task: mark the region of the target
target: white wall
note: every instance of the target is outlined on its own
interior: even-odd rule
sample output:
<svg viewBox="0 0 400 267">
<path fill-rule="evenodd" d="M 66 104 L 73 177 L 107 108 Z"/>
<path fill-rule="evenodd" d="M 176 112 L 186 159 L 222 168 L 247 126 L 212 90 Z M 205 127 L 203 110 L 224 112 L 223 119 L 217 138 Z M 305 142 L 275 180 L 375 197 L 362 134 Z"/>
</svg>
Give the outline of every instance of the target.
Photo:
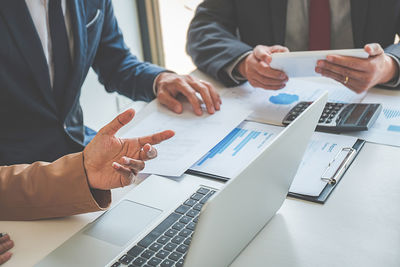
<svg viewBox="0 0 400 267">
<path fill-rule="evenodd" d="M 97 76 L 93 70 L 90 71 L 82 88 L 82 94 L 80 100 L 84 115 L 84 119 L 85 125 L 95 130 L 99 130 L 103 126 L 109 122 L 113 117 L 126 108 L 133 102 L 129 99 L 116 93 L 107 93 L 102 85 L 98 81 Z M 130 47 L 132 53 L 136 55 L 139 59 L 143 59 L 143 53 L 141 43 L 140 31 L 135 0 L 113 0 L 115 14 L 118 20 L 119 26 L 123 32 L 126 44 Z"/>
</svg>

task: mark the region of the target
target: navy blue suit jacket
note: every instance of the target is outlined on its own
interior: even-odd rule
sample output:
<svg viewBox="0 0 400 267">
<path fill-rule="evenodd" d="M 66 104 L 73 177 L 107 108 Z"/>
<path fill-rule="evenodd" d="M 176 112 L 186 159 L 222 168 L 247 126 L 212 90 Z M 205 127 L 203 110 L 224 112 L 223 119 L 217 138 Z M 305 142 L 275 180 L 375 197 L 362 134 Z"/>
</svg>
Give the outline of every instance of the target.
<svg viewBox="0 0 400 267">
<path fill-rule="evenodd" d="M 244 53 L 251 50 L 257 45 L 284 45 L 286 25 L 287 0 L 205 0 L 198 8 L 189 28 L 187 50 L 198 68 L 218 79 L 228 86 L 236 85 L 235 83 L 224 70 L 227 65 Z M 354 42 L 355 47 L 360 48 L 369 43 L 380 43 L 386 52 L 400 59 L 400 45 L 393 45 L 396 33 L 400 33 L 400 0 L 351 0 L 351 14 Z"/>
<path fill-rule="evenodd" d="M 0 140 L 0 165 L 6 165 L 18 163 L 29 163 L 40 160 L 47 161 L 52 161 L 65 154 L 83 150 L 84 133 L 82 113 L 79 102 L 81 88 L 90 67 L 93 67 L 108 92 L 116 91 L 133 99 L 149 101 L 155 97 L 152 90 L 154 78 L 165 69 L 146 63 L 141 62 L 130 53 L 124 42 L 122 34 L 118 27 L 113 11 L 111 0 L 68 0 L 71 15 L 74 43 L 73 72 L 65 89 L 64 109 L 60 109 L 56 105 L 51 87 L 48 68 L 40 40 L 24 0 L 0 0 Z"/>
</svg>

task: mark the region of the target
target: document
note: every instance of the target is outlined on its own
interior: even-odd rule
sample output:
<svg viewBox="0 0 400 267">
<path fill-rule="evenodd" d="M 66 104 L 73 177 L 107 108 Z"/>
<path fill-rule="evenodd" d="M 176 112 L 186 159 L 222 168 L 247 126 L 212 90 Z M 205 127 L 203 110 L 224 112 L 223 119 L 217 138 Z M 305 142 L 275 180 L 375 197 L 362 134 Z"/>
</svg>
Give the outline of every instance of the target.
<svg viewBox="0 0 400 267">
<path fill-rule="evenodd" d="M 210 115 L 205 111 L 201 117 L 194 114 L 189 103 L 185 103 L 183 114 L 177 114 L 169 110 L 157 101 L 153 101 L 140 112 L 138 118 L 125 127 L 126 129 L 119 135 L 124 138 L 136 137 L 149 135 L 153 133 L 169 129 L 175 131 L 175 137 L 155 146 L 158 152 L 157 158 L 146 162 L 146 166 L 142 173 L 156 174 L 167 176 L 180 176 L 202 156 L 228 134 L 233 129 L 238 125 L 249 115 L 250 111 L 243 107 L 237 106 L 236 103 L 229 101 L 224 101 L 220 111 L 216 112 L 214 115 Z"/>
<path fill-rule="evenodd" d="M 299 77 L 322 76 L 314 71 L 318 60 L 323 60 L 329 55 L 336 55 L 349 56 L 361 58 L 368 58 L 369 54 L 363 49 L 341 49 L 339 50 L 333 50 L 311 51 L 288 52 L 284 53 L 276 53 L 272 54 L 272 60 L 270 64 L 272 68 L 282 70 L 291 78 L 295 77 Z"/>
<path fill-rule="evenodd" d="M 245 121 L 237 127 L 190 168 L 191 170 L 225 178 L 233 178 L 245 167 L 251 162 L 256 155 L 271 142 L 285 128 L 276 126 L 249 121 Z M 318 197 L 328 182 L 321 180 L 321 178 L 328 166 L 342 150 L 343 148 L 352 147 L 358 138 L 346 136 L 315 132 L 309 144 L 290 189 L 290 192 L 300 194 Z M 331 166 L 325 175 L 331 177 L 338 166 Z M 336 162 L 339 166 L 346 155 L 344 153 L 340 154 L 343 158 L 337 158 Z M 283 169 L 286 162 L 282 162 Z"/>
<path fill-rule="evenodd" d="M 400 96 L 398 91 L 394 90 L 386 90 L 374 88 L 370 90 L 362 102 L 367 103 L 381 103 L 383 107 L 382 111 L 377 120 L 371 128 L 367 131 L 352 133 L 347 133 L 347 135 L 354 136 L 367 141 L 376 143 L 396 146 L 400 146 Z"/>
<path fill-rule="evenodd" d="M 312 101 L 325 91 L 329 91 L 329 102 L 352 103 L 360 103 L 366 94 L 357 94 L 347 88 L 334 80 L 322 77 L 316 77 L 312 78 L 290 78 L 285 88 L 278 90 L 267 90 L 253 87 L 248 83 L 226 90 L 223 96 L 224 99 L 230 99 L 238 101 L 238 104 L 252 110 L 248 120 L 282 126 L 282 121 L 286 114 L 300 101 Z"/>
<path fill-rule="evenodd" d="M 283 127 L 263 124 L 249 121 L 246 121 L 242 123 L 231 132 L 220 142 L 191 167 L 190 169 L 196 171 L 210 173 L 214 175 L 229 178 L 231 178 L 238 174 L 240 170 L 247 166 L 251 161 L 253 156 L 255 156 L 273 140 L 276 135 L 284 129 Z"/>
</svg>

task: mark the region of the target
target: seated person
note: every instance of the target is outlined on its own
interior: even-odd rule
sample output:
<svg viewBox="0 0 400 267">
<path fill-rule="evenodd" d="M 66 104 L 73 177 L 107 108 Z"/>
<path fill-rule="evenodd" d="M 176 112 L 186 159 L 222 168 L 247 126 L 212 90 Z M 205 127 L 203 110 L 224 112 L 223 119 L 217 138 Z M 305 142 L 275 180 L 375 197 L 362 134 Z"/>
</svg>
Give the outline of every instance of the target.
<svg viewBox="0 0 400 267">
<path fill-rule="evenodd" d="M 247 80 L 252 86 L 268 89 L 282 89 L 288 80 L 287 74 L 269 67 L 272 53 L 292 51 L 361 48 L 369 54 L 369 58 L 363 59 L 334 55 L 328 56 L 326 60 L 322 60 L 317 63 L 316 72 L 340 82 L 357 93 L 361 93 L 378 84 L 382 84 L 394 88 L 400 88 L 399 72 L 400 44 L 394 44 L 395 37 L 400 31 L 400 1 L 388 1 L 372 0 L 368 1 L 346 0 L 288 0 L 284 1 L 264 0 L 243 1 L 239 0 L 205 0 L 199 6 L 189 28 L 188 35 L 187 51 L 198 68 L 229 86 L 237 85 Z"/>
<path fill-rule="evenodd" d="M 136 175 L 144 168 L 146 160 L 156 157 L 157 153 L 156 149 L 152 146 L 170 138 L 174 135 L 174 131 L 168 130 L 148 136 L 136 138 L 122 139 L 114 136 L 118 130 L 132 120 L 135 112 L 131 109 L 121 114 L 100 130 L 94 138 L 85 148 L 82 152 L 66 155 L 51 163 L 41 162 L 36 162 L 32 164 L 22 164 L 0 167 L 0 220 L 29 220 L 58 217 L 102 210 L 108 208 L 111 202 L 111 194 L 110 189 L 126 186 L 131 184 Z"/>
<path fill-rule="evenodd" d="M 0 121 L 1 125 L 0 138 L 0 165 L 28 164 L 39 161 L 51 162 L 65 155 L 82 151 L 86 143 L 82 112 L 79 101 L 82 85 L 90 68 L 93 68 L 108 92 L 116 91 L 132 99 L 149 101 L 157 97 L 160 102 L 177 113 L 182 112 L 182 105 L 177 99 L 178 95 L 183 94 L 192 104 L 195 114 L 202 115 L 201 100 L 197 98 L 196 92 L 200 93 L 209 113 L 213 113 L 220 108 L 220 99 L 214 88 L 209 84 L 188 76 L 181 76 L 149 63 L 139 61 L 127 48 L 115 17 L 111 0 L 86 0 L 74 1 L 66 0 L 34 1 L 16 0 L 14 1 L 0 1 Z M 79 154 L 54 163 L 54 165 L 64 165 L 65 161 L 78 160 Z M 36 163 L 25 171 L 35 169 L 42 164 Z M 17 166 L 19 175 L 22 166 Z"/>
</svg>

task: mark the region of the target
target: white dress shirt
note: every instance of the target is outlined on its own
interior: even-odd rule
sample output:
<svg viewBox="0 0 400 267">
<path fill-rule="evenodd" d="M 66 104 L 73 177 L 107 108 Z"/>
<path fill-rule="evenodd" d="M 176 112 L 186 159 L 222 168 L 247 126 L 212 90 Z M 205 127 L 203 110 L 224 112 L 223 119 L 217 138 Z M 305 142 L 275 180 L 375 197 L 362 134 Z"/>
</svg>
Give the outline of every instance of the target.
<svg viewBox="0 0 400 267">
<path fill-rule="evenodd" d="M 48 66 L 51 85 L 53 85 L 54 73 L 54 66 L 52 52 L 52 45 L 50 33 L 49 23 L 48 8 L 48 4 L 50 0 L 25 0 L 27 6 L 30 13 L 35 27 L 41 42 Z M 71 24 L 70 15 L 66 6 L 66 0 L 62 0 L 62 7 L 64 15 L 67 32 L 68 37 L 71 57 L 73 58 L 73 36 Z"/>
</svg>

